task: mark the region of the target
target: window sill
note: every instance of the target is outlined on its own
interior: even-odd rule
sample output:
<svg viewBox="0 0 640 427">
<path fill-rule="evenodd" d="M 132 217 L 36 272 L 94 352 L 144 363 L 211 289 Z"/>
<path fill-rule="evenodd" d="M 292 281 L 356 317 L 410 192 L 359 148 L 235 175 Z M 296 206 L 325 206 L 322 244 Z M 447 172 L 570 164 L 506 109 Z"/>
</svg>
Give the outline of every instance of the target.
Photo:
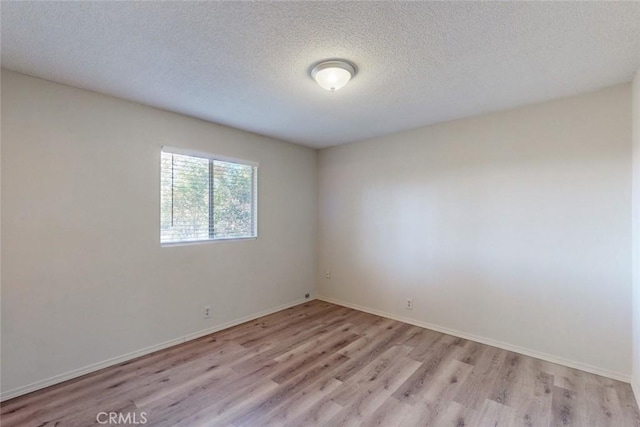
<svg viewBox="0 0 640 427">
<path fill-rule="evenodd" d="M 255 237 L 244 237 L 222 238 L 215 239 L 197 240 L 191 241 L 169 242 L 161 243 L 161 247 L 189 246 L 194 245 L 207 244 L 211 243 L 234 242 L 252 240 L 257 240 L 257 236 Z"/>
</svg>

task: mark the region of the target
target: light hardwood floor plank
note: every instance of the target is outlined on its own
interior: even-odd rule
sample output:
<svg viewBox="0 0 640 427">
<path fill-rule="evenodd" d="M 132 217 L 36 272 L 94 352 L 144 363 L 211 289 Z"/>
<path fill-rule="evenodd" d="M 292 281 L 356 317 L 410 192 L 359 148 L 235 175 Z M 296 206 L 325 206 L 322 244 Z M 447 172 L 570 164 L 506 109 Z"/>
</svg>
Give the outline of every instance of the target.
<svg viewBox="0 0 640 427">
<path fill-rule="evenodd" d="M 521 426 L 640 427 L 640 412 L 628 384 L 470 341 L 320 301 L 312 301 L 203 337 L 4 402 L 0 406 L 0 419 L 3 427 L 26 426 L 83 426 L 98 425 L 96 417 L 102 411 L 146 417 L 150 426 L 170 427 L 177 426 L 423 426 L 446 427 Z"/>
</svg>

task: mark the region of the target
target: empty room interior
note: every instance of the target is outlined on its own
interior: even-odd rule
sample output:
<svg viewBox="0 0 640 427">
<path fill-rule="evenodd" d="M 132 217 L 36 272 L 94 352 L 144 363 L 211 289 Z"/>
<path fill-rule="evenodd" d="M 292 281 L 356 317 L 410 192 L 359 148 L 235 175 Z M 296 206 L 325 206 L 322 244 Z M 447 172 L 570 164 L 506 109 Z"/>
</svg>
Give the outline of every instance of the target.
<svg viewBox="0 0 640 427">
<path fill-rule="evenodd" d="M 454 426 L 640 426 L 640 2 L 274 2 L 2 1 L 1 22 L 0 268 L 0 421 L 3 426 Z"/>
</svg>

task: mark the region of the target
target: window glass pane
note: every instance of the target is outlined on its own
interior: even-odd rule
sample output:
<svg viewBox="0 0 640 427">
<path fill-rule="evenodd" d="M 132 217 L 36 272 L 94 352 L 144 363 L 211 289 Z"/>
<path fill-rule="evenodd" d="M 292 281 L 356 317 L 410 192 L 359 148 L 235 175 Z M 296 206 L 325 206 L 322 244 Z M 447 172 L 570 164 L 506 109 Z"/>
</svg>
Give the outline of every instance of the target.
<svg viewBox="0 0 640 427">
<path fill-rule="evenodd" d="M 253 194 L 254 170 L 253 166 L 214 160 L 214 183 L 214 218 L 213 225 L 215 238 L 227 238 L 250 237 L 255 236 L 254 229 Z"/>
<path fill-rule="evenodd" d="M 201 158 L 162 152 L 161 163 L 161 242 L 168 242 L 209 239 L 209 160 Z"/>
<path fill-rule="evenodd" d="M 161 156 L 161 243 L 168 243 L 257 237 L 256 215 L 257 203 L 256 191 L 257 175 L 257 166 L 231 160 L 217 160 L 213 157 L 199 154 L 190 155 L 163 149 Z"/>
</svg>

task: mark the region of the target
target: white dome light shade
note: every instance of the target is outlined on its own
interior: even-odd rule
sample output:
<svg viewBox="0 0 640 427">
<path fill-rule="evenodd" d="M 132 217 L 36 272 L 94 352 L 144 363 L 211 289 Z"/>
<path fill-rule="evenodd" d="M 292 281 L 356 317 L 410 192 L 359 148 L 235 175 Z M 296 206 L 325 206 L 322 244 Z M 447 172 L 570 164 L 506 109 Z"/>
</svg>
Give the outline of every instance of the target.
<svg viewBox="0 0 640 427">
<path fill-rule="evenodd" d="M 312 76 L 321 87 L 332 92 L 340 89 L 346 85 L 355 74 L 355 67 L 352 65 L 344 61 L 326 61 L 318 64 L 312 69 L 311 74 Z"/>
</svg>

